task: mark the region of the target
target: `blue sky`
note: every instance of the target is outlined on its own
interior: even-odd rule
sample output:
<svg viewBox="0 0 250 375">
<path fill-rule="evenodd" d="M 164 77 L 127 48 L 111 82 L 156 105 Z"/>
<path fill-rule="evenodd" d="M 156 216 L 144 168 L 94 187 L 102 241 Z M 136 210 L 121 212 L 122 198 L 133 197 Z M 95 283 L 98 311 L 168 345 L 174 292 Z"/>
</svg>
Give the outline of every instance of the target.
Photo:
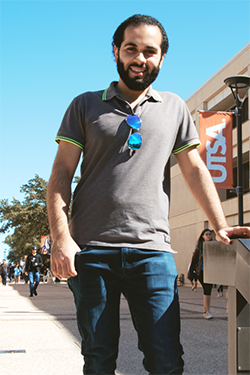
<svg viewBox="0 0 250 375">
<path fill-rule="evenodd" d="M 250 41 L 250 1 L 145 1 L 92 1 L 0 1 L 1 33 L 1 91 L 0 102 L 1 106 L 0 151 L 0 199 L 15 199 L 23 200 L 23 196 L 20 192 L 20 187 L 37 174 L 45 180 L 49 179 L 52 165 L 57 149 L 54 139 L 66 108 L 74 97 L 85 91 L 105 89 L 112 80 L 119 80 L 111 50 L 112 36 L 118 25 L 125 19 L 135 13 L 148 14 L 154 16 L 163 24 L 169 37 L 170 47 L 159 76 L 153 87 L 158 90 L 175 92 L 185 100 L 190 95 L 234 55 Z M 4 250 L 9 248 L 2 243 L 5 236 L 0 236 L 0 260 Z"/>
</svg>

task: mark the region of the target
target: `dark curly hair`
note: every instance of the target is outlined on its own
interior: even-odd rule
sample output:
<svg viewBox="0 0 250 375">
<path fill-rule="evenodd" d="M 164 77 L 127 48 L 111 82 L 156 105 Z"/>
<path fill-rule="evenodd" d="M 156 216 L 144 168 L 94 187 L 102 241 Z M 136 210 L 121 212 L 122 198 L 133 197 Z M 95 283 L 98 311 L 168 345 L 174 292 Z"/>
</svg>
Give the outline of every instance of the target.
<svg viewBox="0 0 250 375">
<path fill-rule="evenodd" d="M 162 34 L 162 38 L 161 51 L 162 55 L 166 53 L 167 53 L 169 45 L 168 37 L 164 28 L 160 22 L 154 18 L 150 16 L 138 14 L 135 14 L 127 19 L 119 25 L 115 32 L 113 36 L 112 47 L 112 51 L 114 55 L 114 46 L 118 47 L 119 50 L 124 38 L 124 32 L 126 28 L 130 25 L 138 26 L 142 24 L 149 25 L 158 26 Z"/>
<path fill-rule="evenodd" d="M 212 231 L 209 229 L 204 229 L 201 233 L 197 242 L 197 248 L 200 248 L 198 249 L 203 250 L 203 244 L 205 241 L 203 237 L 203 236 L 206 232 L 210 232 L 212 235 Z"/>
</svg>

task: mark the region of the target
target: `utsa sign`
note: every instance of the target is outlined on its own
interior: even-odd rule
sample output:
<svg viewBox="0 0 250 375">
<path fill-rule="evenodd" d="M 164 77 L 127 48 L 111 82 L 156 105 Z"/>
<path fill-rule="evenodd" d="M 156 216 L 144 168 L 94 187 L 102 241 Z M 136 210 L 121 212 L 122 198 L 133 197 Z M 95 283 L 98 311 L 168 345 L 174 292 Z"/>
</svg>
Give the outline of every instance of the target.
<svg viewBox="0 0 250 375">
<path fill-rule="evenodd" d="M 41 254 L 51 254 L 49 253 L 50 247 L 50 237 L 49 235 L 47 236 L 41 236 Z"/>
<path fill-rule="evenodd" d="M 203 111 L 199 113 L 200 139 L 201 141 L 200 154 L 207 167 L 210 172 L 214 182 L 217 188 L 226 189 L 231 189 L 233 185 L 232 151 L 232 113 L 222 112 L 207 112 Z"/>
</svg>

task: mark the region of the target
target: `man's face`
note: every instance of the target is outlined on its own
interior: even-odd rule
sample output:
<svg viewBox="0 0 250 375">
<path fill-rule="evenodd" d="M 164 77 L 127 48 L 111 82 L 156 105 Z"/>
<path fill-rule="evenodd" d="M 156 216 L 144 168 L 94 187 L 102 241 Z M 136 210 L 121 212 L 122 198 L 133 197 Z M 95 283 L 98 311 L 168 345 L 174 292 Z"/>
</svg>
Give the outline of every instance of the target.
<svg viewBox="0 0 250 375">
<path fill-rule="evenodd" d="M 126 28 L 124 32 L 124 39 L 119 49 L 115 45 L 115 58 L 119 75 L 122 80 L 130 90 L 139 91 L 145 90 L 157 77 L 163 61 L 164 56 L 161 56 L 161 49 L 162 35 L 160 29 L 156 26 L 142 24 L 144 25 L 136 26 L 131 25 Z"/>
<path fill-rule="evenodd" d="M 36 255 L 37 250 L 36 249 L 32 249 L 32 255 Z"/>
</svg>

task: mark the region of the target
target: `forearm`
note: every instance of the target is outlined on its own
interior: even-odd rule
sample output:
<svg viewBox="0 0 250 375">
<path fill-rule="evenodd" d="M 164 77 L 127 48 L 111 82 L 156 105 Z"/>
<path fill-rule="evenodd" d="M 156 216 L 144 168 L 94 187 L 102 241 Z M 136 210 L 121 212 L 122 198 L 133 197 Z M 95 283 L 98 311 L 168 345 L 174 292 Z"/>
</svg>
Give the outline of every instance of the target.
<svg viewBox="0 0 250 375">
<path fill-rule="evenodd" d="M 68 220 L 68 211 L 70 203 L 71 195 L 71 182 L 72 178 L 69 174 L 65 173 L 65 170 L 59 168 L 55 168 L 52 172 L 51 177 L 49 181 L 47 192 L 47 204 L 48 216 L 50 228 L 51 236 L 53 240 L 60 237 L 62 238 L 69 235 Z"/>
<path fill-rule="evenodd" d="M 210 174 L 206 167 L 202 162 L 198 167 L 194 168 L 192 172 L 185 178 L 187 184 L 195 199 L 207 217 L 209 221 L 213 227 L 216 233 L 220 230 L 228 226 L 222 207 L 221 202 L 214 184 Z"/>
<path fill-rule="evenodd" d="M 200 207 L 206 215 L 211 224 L 216 232 L 228 226 L 217 191 L 211 176 L 208 170 L 199 155 L 197 149 L 188 149 L 176 155 L 178 162 L 184 178 L 190 190 Z"/>
<path fill-rule="evenodd" d="M 43 263 L 42 258 L 43 257 L 39 256 L 38 266 L 41 267 L 42 267 Z"/>
<path fill-rule="evenodd" d="M 48 186 L 47 195 L 47 205 L 51 236 L 53 241 L 51 252 L 51 269 L 55 276 L 68 278 L 72 276 L 76 276 L 76 272 L 74 262 L 76 252 L 80 251 L 79 247 L 72 238 L 69 231 L 68 220 L 68 213 L 71 197 L 71 185 L 75 170 L 78 164 L 82 149 L 68 142 L 61 141 L 59 147 L 58 152 L 53 167 L 52 172 Z"/>
</svg>

